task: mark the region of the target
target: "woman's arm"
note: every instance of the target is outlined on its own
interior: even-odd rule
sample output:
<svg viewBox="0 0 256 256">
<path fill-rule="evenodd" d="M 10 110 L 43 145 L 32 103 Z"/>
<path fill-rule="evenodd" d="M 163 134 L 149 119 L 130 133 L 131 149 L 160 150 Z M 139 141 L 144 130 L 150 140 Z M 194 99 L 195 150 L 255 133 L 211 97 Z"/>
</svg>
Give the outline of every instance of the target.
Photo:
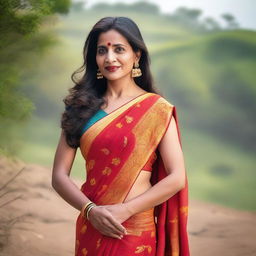
<svg viewBox="0 0 256 256">
<path fill-rule="evenodd" d="M 167 172 L 168 176 L 163 179 L 153 186 L 148 190 L 142 194 L 124 203 L 131 215 L 133 215 L 137 213 L 151 208 L 162 203 L 167 200 L 174 195 L 185 186 L 185 166 L 184 162 L 183 153 L 179 141 L 177 128 L 174 116 L 172 116 L 170 123 L 166 132 L 159 145 L 159 149 L 165 168 Z"/>
<path fill-rule="evenodd" d="M 65 136 L 63 130 L 62 130 L 61 134 L 55 155 L 52 173 L 52 186 L 61 197 L 68 203 L 81 212 L 83 205 L 90 201 L 88 197 L 86 197 L 73 181 L 69 178 L 71 170 L 76 153 L 77 149 L 71 148 L 66 142 Z M 108 210 L 103 207 L 97 207 L 97 214 L 90 217 L 92 223 L 102 234 L 116 238 L 119 238 L 119 235 L 125 233 L 125 228 L 116 220 L 114 218 Z"/>
<path fill-rule="evenodd" d="M 81 211 L 83 205 L 90 201 L 80 190 L 74 182 L 69 178 L 71 170 L 76 153 L 77 149 L 72 148 L 67 145 L 65 138 L 64 132 L 62 130 L 61 134 L 55 155 L 54 160 L 52 174 L 52 186 L 61 197 L 68 203 L 78 210 Z"/>
</svg>

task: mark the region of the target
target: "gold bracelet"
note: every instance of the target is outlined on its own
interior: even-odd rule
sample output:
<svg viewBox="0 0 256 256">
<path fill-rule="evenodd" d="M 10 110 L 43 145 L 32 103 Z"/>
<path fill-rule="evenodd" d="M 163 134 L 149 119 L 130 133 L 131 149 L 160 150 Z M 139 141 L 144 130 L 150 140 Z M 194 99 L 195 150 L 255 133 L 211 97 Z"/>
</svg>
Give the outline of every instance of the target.
<svg viewBox="0 0 256 256">
<path fill-rule="evenodd" d="M 89 211 L 93 208 L 97 206 L 94 204 L 92 205 L 90 205 L 87 210 L 86 213 L 86 217 L 88 221 L 89 219 Z"/>
<path fill-rule="evenodd" d="M 81 210 L 81 214 L 84 218 L 85 214 L 85 210 L 87 207 L 88 206 L 93 202 L 90 201 L 84 205 Z"/>
<path fill-rule="evenodd" d="M 84 211 L 86 214 L 87 209 L 92 205 L 94 205 L 94 203 L 92 202 L 89 204 L 88 204 Z"/>
</svg>

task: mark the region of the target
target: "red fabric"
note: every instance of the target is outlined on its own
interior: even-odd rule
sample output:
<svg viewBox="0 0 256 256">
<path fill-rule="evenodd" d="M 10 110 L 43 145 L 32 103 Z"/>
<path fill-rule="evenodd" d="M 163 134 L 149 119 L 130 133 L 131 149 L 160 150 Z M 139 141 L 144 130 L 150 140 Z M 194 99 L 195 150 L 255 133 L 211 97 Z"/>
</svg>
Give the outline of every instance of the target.
<svg viewBox="0 0 256 256">
<path fill-rule="evenodd" d="M 141 100 L 136 99 L 132 106 L 124 106 L 101 119 L 88 129 L 82 136 L 80 146 L 81 152 L 86 161 L 87 181 L 82 185 L 81 190 L 89 199 L 98 205 L 114 204 L 124 202 L 143 166 L 148 170 L 152 169 L 152 184 L 156 183 L 167 175 L 160 155 L 157 150 L 157 146 L 166 131 L 172 115 L 177 119 L 175 108 L 156 94 L 150 94 Z M 105 236 L 95 229 L 91 224 L 79 214 L 76 223 L 76 251 L 75 256 L 130 256 L 134 255 L 171 256 L 189 256 L 186 226 L 187 206 L 187 186 L 170 199 L 157 207 L 135 214 L 122 223 L 130 233 L 120 240 Z"/>
<path fill-rule="evenodd" d="M 157 221 L 157 251 L 156 256 L 190 256 L 187 228 L 188 202 L 188 181 L 186 175 L 186 183 L 185 187 L 173 196 L 168 200 L 160 205 L 156 206 L 154 214 Z M 160 154 L 158 150 L 157 155 L 157 160 L 154 164 L 151 179 L 152 186 L 156 183 L 167 176 L 163 162 Z M 182 146 L 181 142 L 181 138 L 176 108 L 174 105 L 172 115 L 175 119 L 177 127 L 180 145 Z M 178 245 L 174 242 L 179 241 Z"/>
<path fill-rule="evenodd" d="M 146 163 L 142 168 L 143 170 L 151 172 L 152 170 L 152 166 L 155 161 L 157 157 L 156 152 L 153 152 L 152 154 Z"/>
</svg>

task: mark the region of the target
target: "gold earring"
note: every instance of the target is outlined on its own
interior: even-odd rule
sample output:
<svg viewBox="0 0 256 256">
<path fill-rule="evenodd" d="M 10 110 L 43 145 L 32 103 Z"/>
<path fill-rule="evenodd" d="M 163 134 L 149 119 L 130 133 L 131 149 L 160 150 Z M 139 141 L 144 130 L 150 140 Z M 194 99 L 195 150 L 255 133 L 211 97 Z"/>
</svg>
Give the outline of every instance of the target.
<svg viewBox="0 0 256 256">
<path fill-rule="evenodd" d="M 103 77 L 103 76 L 99 69 L 97 71 L 97 79 L 102 79 Z"/>
<path fill-rule="evenodd" d="M 141 69 L 139 67 L 139 63 L 137 63 L 139 62 L 135 63 L 134 67 L 136 67 L 132 69 L 132 77 L 138 77 L 142 75 Z"/>
</svg>

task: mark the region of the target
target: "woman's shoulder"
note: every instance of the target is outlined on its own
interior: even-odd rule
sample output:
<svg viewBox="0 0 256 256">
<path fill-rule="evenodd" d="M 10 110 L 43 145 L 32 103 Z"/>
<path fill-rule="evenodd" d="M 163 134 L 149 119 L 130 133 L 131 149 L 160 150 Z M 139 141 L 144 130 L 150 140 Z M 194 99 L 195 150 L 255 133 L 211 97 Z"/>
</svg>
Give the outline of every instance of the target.
<svg viewBox="0 0 256 256">
<path fill-rule="evenodd" d="M 172 102 L 167 99 L 163 96 L 159 95 L 161 94 L 154 93 L 150 93 L 153 95 L 157 96 L 158 98 L 157 102 L 162 106 L 160 107 L 165 107 L 172 108 L 174 107 L 174 103 L 173 105 Z"/>
</svg>

